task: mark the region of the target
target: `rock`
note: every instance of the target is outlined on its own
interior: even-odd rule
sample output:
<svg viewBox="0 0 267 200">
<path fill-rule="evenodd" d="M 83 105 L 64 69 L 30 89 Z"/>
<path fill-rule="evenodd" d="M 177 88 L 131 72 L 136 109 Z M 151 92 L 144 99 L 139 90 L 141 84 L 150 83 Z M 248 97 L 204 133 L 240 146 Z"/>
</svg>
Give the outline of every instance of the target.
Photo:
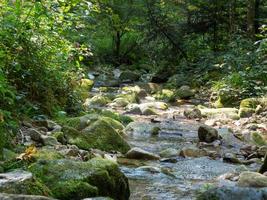
<svg viewBox="0 0 267 200">
<path fill-rule="evenodd" d="M 208 152 L 206 150 L 197 148 L 198 147 L 191 146 L 193 147 L 186 147 L 182 148 L 182 150 L 180 152 L 180 156 L 185 157 L 195 157 L 195 158 L 199 157 L 203 157 L 208 155 Z"/>
<path fill-rule="evenodd" d="M 92 198 L 86 198 L 82 200 L 114 200 L 108 197 L 94 197 Z"/>
<path fill-rule="evenodd" d="M 161 129 L 158 127 L 153 127 L 152 131 L 151 129 L 151 134 L 152 136 L 156 136 L 160 134 L 159 133 Z"/>
<path fill-rule="evenodd" d="M 116 98 L 120 98 L 124 99 L 124 100 L 129 102 L 130 103 L 138 103 L 139 101 L 139 99 L 136 93 L 134 92 L 130 93 L 122 94 L 120 94 L 116 96 Z"/>
<path fill-rule="evenodd" d="M 238 114 L 240 118 L 246 118 L 250 117 L 255 113 L 255 109 L 249 108 L 240 108 Z"/>
<path fill-rule="evenodd" d="M 180 97 L 182 99 L 188 99 L 194 96 L 194 92 L 191 90 L 189 86 L 181 86 L 176 92 L 176 96 Z"/>
<path fill-rule="evenodd" d="M 160 158 L 159 156 L 154 154 L 141 149 L 136 147 L 135 147 L 131 149 L 126 153 L 126 157 L 130 159 L 135 159 L 152 160 L 159 160 Z"/>
<path fill-rule="evenodd" d="M 0 199 L 3 200 L 54 200 L 56 199 L 46 197 L 44 196 L 31 195 L 15 194 L 0 193 Z"/>
<path fill-rule="evenodd" d="M 210 143 L 218 139 L 219 139 L 218 131 L 214 128 L 206 125 L 201 125 L 198 130 L 198 135 L 200 142 L 205 142 Z"/>
<path fill-rule="evenodd" d="M 138 73 L 131 71 L 128 70 L 126 71 L 121 72 L 120 77 L 119 75 L 119 79 L 123 82 L 131 82 L 138 81 L 140 79 L 141 75 Z"/>
<path fill-rule="evenodd" d="M 193 108 L 195 109 L 185 110 L 184 112 L 184 116 L 189 119 L 200 119 L 202 118 L 201 111 L 197 108 Z"/>
<path fill-rule="evenodd" d="M 235 154 L 231 153 L 225 153 L 223 156 L 223 161 L 227 162 L 232 163 L 240 164 L 241 162 L 236 156 Z"/>
<path fill-rule="evenodd" d="M 235 90 L 227 88 L 224 88 L 219 90 L 216 101 L 213 103 L 214 107 L 218 108 L 227 107 L 231 107 L 236 106 L 239 101 L 239 92 Z"/>
<path fill-rule="evenodd" d="M 0 191 L 1 193 L 18 194 L 41 195 L 47 195 L 51 194 L 50 190 L 45 186 L 41 184 L 41 183 L 34 179 L 32 173 L 26 171 L 20 170 L 16 170 L 9 172 L 0 174 L 1 179 L 0 180 Z"/>
<path fill-rule="evenodd" d="M 166 103 L 162 102 L 153 102 L 149 103 L 146 103 L 140 104 L 141 111 L 142 110 L 146 108 L 150 108 L 162 110 L 166 110 L 168 109 L 168 105 Z"/>
<path fill-rule="evenodd" d="M 210 200 L 214 199 L 219 200 L 238 200 L 236 199 L 243 200 L 262 200 L 266 199 L 267 194 L 267 190 L 266 188 L 262 189 L 252 188 L 245 188 L 233 186 L 224 186 L 222 187 L 217 187 L 209 189 L 204 192 L 198 196 L 198 200 Z"/>
<path fill-rule="evenodd" d="M 31 129 L 28 129 L 28 134 L 33 141 L 41 143 L 43 142 L 42 138 L 42 134 L 40 132 L 33 128 L 29 128 Z"/>
<path fill-rule="evenodd" d="M 152 108 L 145 108 L 142 110 L 142 114 L 145 115 L 158 115 L 158 113 Z"/>
<path fill-rule="evenodd" d="M 146 171 L 152 173 L 160 173 L 161 171 L 161 169 L 157 167 L 153 166 L 143 166 L 139 167 L 135 170 Z"/>
<path fill-rule="evenodd" d="M 153 83 L 143 83 L 138 85 L 145 90 L 148 94 L 154 94 L 161 90 L 161 86 L 159 84 Z"/>
<path fill-rule="evenodd" d="M 225 117 L 229 118 L 234 119 L 234 120 L 239 119 L 238 113 L 238 109 L 234 108 L 219 108 L 215 109 L 209 108 L 199 107 L 200 110 L 203 117 L 216 118 L 216 117 L 221 118 Z"/>
<path fill-rule="evenodd" d="M 91 98 L 86 99 L 86 100 L 84 104 L 85 107 L 98 107 L 96 106 L 102 107 L 106 105 L 110 102 L 109 98 L 105 97 L 106 96 L 97 95 Z"/>
<path fill-rule="evenodd" d="M 162 90 L 158 92 L 154 95 L 152 96 L 159 100 L 163 100 L 169 102 L 174 102 L 175 100 L 175 95 L 174 91 L 166 89 L 162 89 Z"/>
<path fill-rule="evenodd" d="M 54 146 L 58 144 L 59 144 L 56 138 L 52 136 L 43 135 L 41 136 L 43 144 L 46 146 Z"/>
<path fill-rule="evenodd" d="M 126 113 L 130 114 L 134 114 L 138 115 L 142 114 L 142 112 L 138 104 L 131 104 L 129 105 L 128 105 L 126 109 L 127 109 Z"/>
<path fill-rule="evenodd" d="M 126 99 L 122 98 L 117 98 L 113 100 L 112 106 L 117 107 L 126 107 L 129 103 Z"/>
<path fill-rule="evenodd" d="M 242 172 L 240 175 L 237 185 L 243 187 L 267 187 L 267 177 L 259 173 L 255 172 Z"/>
<path fill-rule="evenodd" d="M 251 135 L 252 143 L 253 141 L 255 145 L 260 146 L 267 145 L 267 143 L 266 138 L 262 138 L 264 137 L 259 133 L 257 132 L 252 132 Z"/>
<path fill-rule="evenodd" d="M 103 119 L 99 119 L 91 124 L 91 125 L 84 129 L 80 132 L 75 129 L 68 127 L 64 127 L 63 130 L 64 134 L 66 137 L 69 144 L 73 144 L 84 150 L 88 150 L 91 148 L 97 148 L 101 150 L 108 151 L 119 151 L 122 153 L 126 153 L 130 148 L 129 144 L 124 140 L 118 131 L 111 126 L 108 122 Z"/>
<path fill-rule="evenodd" d="M 169 149 L 166 149 L 160 152 L 159 155 L 162 157 L 166 158 L 177 157 L 179 155 L 180 151 L 176 149 L 171 148 L 167 148 Z"/>
<path fill-rule="evenodd" d="M 117 164 L 111 161 L 105 159 L 99 158 L 94 158 L 86 162 L 83 162 L 63 159 L 59 160 L 54 160 L 38 162 L 35 163 L 30 166 L 29 170 L 35 175 L 46 185 L 51 189 L 52 193 L 55 198 L 67 200 L 80 199 L 91 197 L 100 196 L 105 196 L 120 200 L 128 200 L 130 195 L 128 181 L 124 174 L 120 172 L 119 168 Z"/>
</svg>

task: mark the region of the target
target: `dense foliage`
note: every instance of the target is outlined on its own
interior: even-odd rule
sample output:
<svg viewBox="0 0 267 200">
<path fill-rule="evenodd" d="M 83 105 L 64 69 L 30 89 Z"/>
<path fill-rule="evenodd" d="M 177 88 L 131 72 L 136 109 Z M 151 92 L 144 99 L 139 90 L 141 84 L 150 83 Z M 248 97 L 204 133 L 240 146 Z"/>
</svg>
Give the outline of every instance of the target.
<svg viewBox="0 0 267 200">
<path fill-rule="evenodd" d="M 15 119 L 21 115 L 30 115 L 43 114 L 53 115 L 57 110 L 77 111 L 79 102 L 79 95 L 75 89 L 77 81 L 88 68 L 100 69 L 104 66 L 117 67 L 123 66 L 160 75 L 160 81 L 166 82 L 172 74 L 178 74 L 191 80 L 192 86 L 197 87 L 206 85 L 216 91 L 225 88 L 232 88 L 239 91 L 241 96 L 258 96 L 266 93 L 267 73 L 266 59 L 267 47 L 266 19 L 267 3 L 259 0 L 251 1 L 232 0 L 212 1 L 192 0 L 188 1 L 140 0 L 90 0 L 38 0 L 34 1 L 12 0 L 1 0 L 0 6 L 0 123 L 7 123 L 11 118 Z M 171 88 L 178 86 L 170 83 Z"/>
</svg>

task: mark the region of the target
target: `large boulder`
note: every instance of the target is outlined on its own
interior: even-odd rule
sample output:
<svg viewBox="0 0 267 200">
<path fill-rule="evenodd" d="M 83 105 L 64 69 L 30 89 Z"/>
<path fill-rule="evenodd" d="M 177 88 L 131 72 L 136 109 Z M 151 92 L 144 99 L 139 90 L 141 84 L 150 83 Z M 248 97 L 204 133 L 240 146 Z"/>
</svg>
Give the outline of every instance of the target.
<svg viewBox="0 0 267 200">
<path fill-rule="evenodd" d="M 78 200 L 89 197 L 102 196 L 107 196 L 115 199 L 122 200 L 128 200 L 130 195 L 128 181 L 124 174 L 120 172 L 118 165 L 112 161 L 100 158 L 94 158 L 86 162 L 83 162 L 63 159 L 59 160 L 41 161 L 35 163 L 30 166 L 29 170 L 49 188 L 55 198 L 67 200 Z"/>
<path fill-rule="evenodd" d="M 238 185 L 242 187 L 267 187 L 267 176 L 265 176 L 259 173 L 255 172 L 242 172 L 240 175 L 237 185 Z"/>
<path fill-rule="evenodd" d="M 159 160 L 160 158 L 159 156 L 144 150 L 137 147 L 135 147 L 133 148 L 126 153 L 126 157 L 130 159 L 135 159 L 152 160 Z"/>
<path fill-rule="evenodd" d="M 198 135 L 200 143 L 201 142 L 205 142 L 210 143 L 214 141 L 219 139 L 219 135 L 217 130 L 214 128 L 210 126 L 206 125 L 201 125 L 198 130 Z"/>
<path fill-rule="evenodd" d="M 239 102 L 239 95 L 238 91 L 229 88 L 225 88 L 220 90 L 219 91 L 214 99 L 216 100 L 213 104 L 214 107 L 218 108 L 227 107 L 231 107 L 236 106 Z M 212 98 L 211 100 L 213 100 Z"/>
<path fill-rule="evenodd" d="M 82 149 L 88 150 L 91 148 L 95 148 L 106 151 L 119 151 L 123 153 L 126 153 L 130 148 L 129 144 L 125 141 L 118 130 L 117 130 L 112 126 L 104 119 L 99 119 L 91 124 L 91 125 L 81 131 L 77 131 L 76 129 L 70 127 L 66 127 L 66 126 L 63 128 L 63 132 L 69 144 L 73 144 L 77 146 Z"/>
</svg>

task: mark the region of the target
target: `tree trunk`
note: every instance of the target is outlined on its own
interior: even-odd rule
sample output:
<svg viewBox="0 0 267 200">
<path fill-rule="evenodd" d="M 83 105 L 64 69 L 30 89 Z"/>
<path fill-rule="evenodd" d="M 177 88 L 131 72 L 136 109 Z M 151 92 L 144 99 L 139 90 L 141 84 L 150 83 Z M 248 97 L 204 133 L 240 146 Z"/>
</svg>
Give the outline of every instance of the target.
<svg viewBox="0 0 267 200">
<path fill-rule="evenodd" d="M 248 0 L 247 17 L 247 33 L 249 37 L 253 38 L 255 34 L 255 18 L 256 14 L 255 10 L 256 6 L 256 1 L 254 0 Z"/>
</svg>

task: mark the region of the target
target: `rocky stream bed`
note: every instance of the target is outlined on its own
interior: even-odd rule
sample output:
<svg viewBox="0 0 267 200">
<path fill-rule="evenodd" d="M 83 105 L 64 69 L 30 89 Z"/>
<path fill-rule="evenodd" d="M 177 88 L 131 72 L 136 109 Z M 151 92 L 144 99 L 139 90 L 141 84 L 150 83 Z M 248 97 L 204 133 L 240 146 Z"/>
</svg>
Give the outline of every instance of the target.
<svg viewBox="0 0 267 200">
<path fill-rule="evenodd" d="M 92 90 L 90 98 L 86 100 L 84 106 L 90 109 L 83 115 L 71 118 L 60 118 L 54 121 L 41 118 L 23 122 L 16 143 L 29 147 L 22 153 L 20 147 L 14 152 L 8 150 L 4 151 L 5 161 L 1 164 L 0 185 L 0 199 L 47 199 L 51 198 L 64 199 L 107 199 L 111 198 L 121 200 L 129 199 L 134 200 L 169 200 L 210 199 L 233 200 L 237 199 L 248 200 L 262 200 L 267 199 L 267 177 L 256 172 L 261 166 L 267 147 L 264 139 L 267 129 L 266 111 L 259 114 L 251 114 L 241 118 L 237 108 L 224 108 L 214 109 L 206 107 L 210 103 L 205 99 L 197 98 L 188 86 L 182 86 L 180 92 L 188 100 L 172 101 L 166 101 L 165 96 L 158 96 L 167 93 L 158 85 L 150 83 L 140 83 L 105 86 L 98 82 Z M 94 198 L 94 196 L 106 196 L 106 198 Z"/>
</svg>

